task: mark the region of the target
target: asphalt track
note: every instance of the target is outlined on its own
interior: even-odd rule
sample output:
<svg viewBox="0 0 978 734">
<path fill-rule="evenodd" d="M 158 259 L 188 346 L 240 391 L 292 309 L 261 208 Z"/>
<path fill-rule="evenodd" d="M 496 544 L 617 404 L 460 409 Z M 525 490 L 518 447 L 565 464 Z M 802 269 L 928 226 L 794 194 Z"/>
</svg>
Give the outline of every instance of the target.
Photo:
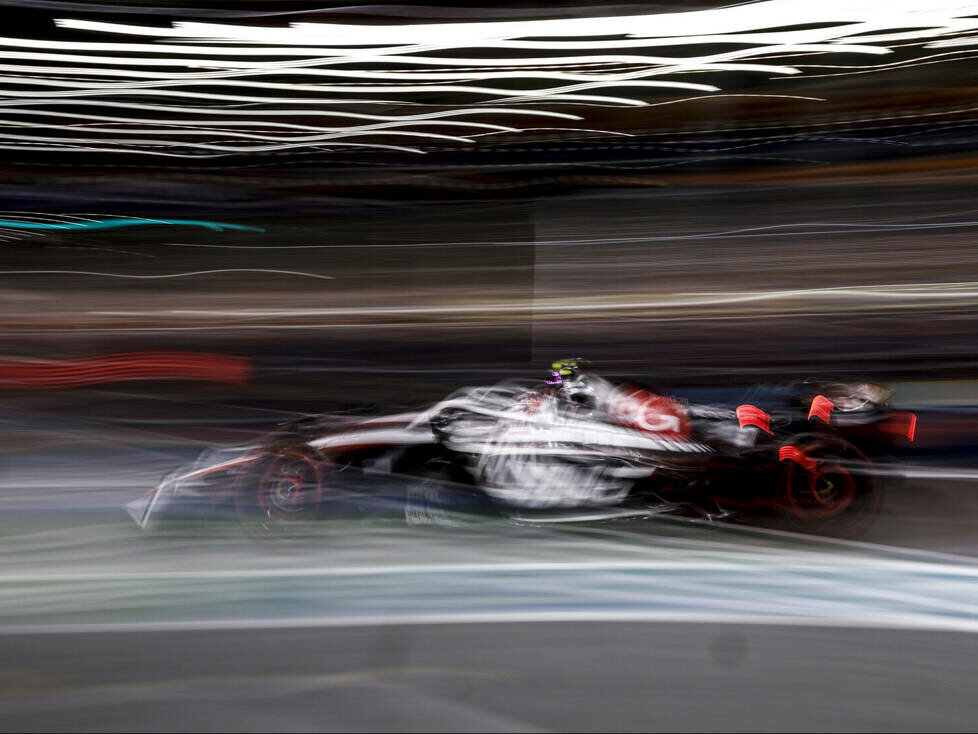
<svg viewBox="0 0 978 734">
<path fill-rule="evenodd" d="M 978 678 L 978 548 L 970 532 L 978 517 L 978 503 L 962 499 L 971 480 L 911 481 L 890 500 L 869 537 L 855 544 L 660 519 L 540 527 L 488 522 L 465 528 L 418 527 L 390 521 L 323 523 L 298 542 L 258 543 L 232 526 L 145 534 L 118 507 L 181 453 L 171 446 L 165 451 L 87 453 L 87 483 L 76 466 L 77 494 L 63 492 L 68 479 L 48 456 L 49 483 L 5 472 L 4 532 L 0 542 L 0 730 L 20 731 L 972 731 L 978 708 L 972 691 Z"/>
<path fill-rule="evenodd" d="M 909 630 L 763 625 L 542 621 L 536 622 L 103 633 L 0 636 L 3 659 L 24 661 L 25 669 L 3 671 L 8 682 L 0 711 L 4 731 L 507 731 L 974 731 L 974 681 L 978 639 L 972 634 Z"/>
</svg>

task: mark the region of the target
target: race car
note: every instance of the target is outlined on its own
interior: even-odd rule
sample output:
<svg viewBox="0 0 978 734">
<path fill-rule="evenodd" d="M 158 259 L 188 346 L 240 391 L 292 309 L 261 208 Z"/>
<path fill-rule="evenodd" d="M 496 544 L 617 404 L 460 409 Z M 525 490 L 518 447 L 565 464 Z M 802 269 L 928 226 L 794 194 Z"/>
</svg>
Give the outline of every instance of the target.
<svg viewBox="0 0 978 734">
<path fill-rule="evenodd" d="M 612 381 L 593 372 L 582 359 L 555 360 L 545 381 L 510 380 L 494 385 L 462 388 L 424 409 L 379 416 L 322 415 L 289 422 L 256 444 L 206 452 L 193 464 L 169 475 L 145 497 L 126 507 L 140 526 L 149 529 L 172 517 L 233 515 L 248 528 L 276 538 L 317 519 L 383 514 L 414 524 L 453 525 L 468 517 L 510 518 L 523 522 L 583 521 L 670 514 L 733 522 L 762 522 L 801 532 L 853 538 L 867 529 L 878 511 L 882 489 L 877 460 L 914 439 L 916 415 L 887 406 L 892 391 L 878 384 L 808 380 L 753 389 L 753 401 L 734 405 L 692 402 L 629 382 Z"/>
</svg>

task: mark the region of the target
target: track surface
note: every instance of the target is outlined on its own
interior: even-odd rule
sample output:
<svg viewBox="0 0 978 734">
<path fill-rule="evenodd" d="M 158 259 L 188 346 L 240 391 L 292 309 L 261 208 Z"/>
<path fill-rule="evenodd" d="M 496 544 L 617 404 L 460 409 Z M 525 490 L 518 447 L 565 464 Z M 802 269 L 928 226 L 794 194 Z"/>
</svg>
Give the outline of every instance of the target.
<svg viewBox="0 0 978 734">
<path fill-rule="evenodd" d="M 972 634 L 792 626 L 611 622 L 518 623 L 179 632 L 143 632 L 0 636 L 0 649 L 5 660 L 29 661 L 4 676 L 14 681 L 0 704 L 4 731 L 269 731 L 838 731 L 973 731 L 976 709 L 973 692 L 978 639 Z"/>
<path fill-rule="evenodd" d="M 887 543 L 842 543 L 659 520 L 549 527 L 488 523 L 465 529 L 410 527 L 398 522 L 326 523 L 299 543 L 257 543 L 230 527 L 149 536 L 137 530 L 118 506 L 192 449 L 172 444 L 164 448 L 87 453 L 81 466 L 71 454 L 47 455 L 46 473 L 5 471 L 5 529 L 0 545 L 2 687 L 0 717 L 3 731 L 496 731 L 968 731 L 978 714 L 972 691 L 978 679 L 978 568 L 967 556 L 978 557 L 971 531 L 976 515 L 963 482 L 913 482 L 893 496 L 868 540 Z M 65 491 L 68 470 L 74 470 L 74 494 Z"/>
</svg>

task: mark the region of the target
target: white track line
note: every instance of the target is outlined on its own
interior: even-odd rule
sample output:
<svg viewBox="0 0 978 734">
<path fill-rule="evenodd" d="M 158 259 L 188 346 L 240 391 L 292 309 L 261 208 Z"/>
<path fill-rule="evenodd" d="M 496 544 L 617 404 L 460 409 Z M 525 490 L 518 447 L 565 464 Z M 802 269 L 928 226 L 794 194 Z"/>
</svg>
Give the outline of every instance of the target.
<svg viewBox="0 0 978 734">
<path fill-rule="evenodd" d="M 700 614 L 687 612 L 561 611 L 562 612 L 423 614 L 379 615 L 371 616 L 339 616 L 281 619 L 254 618 L 230 620 L 203 620 L 160 622 L 47 624 L 39 625 L 0 625 L 0 635 L 108 633 L 121 632 L 135 633 L 156 632 L 296 629 L 406 626 L 456 624 L 490 624 L 587 622 L 755 625 L 763 626 L 912 630 L 927 630 L 974 633 L 978 631 L 978 621 L 934 617 L 921 615 L 873 615 L 845 617 L 827 617 L 743 614 Z"/>
</svg>

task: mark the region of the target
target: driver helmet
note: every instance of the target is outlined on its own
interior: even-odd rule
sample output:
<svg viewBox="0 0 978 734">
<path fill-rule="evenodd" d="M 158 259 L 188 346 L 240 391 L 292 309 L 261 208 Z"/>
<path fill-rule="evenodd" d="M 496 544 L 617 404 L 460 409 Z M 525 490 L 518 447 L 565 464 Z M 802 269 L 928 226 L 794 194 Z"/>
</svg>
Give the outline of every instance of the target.
<svg viewBox="0 0 978 734">
<path fill-rule="evenodd" d="M 566 358 L 554 361 L 551 365 L 551 371 L 545 382 L 549 385 L 556 386 L 565 397 L 574 402 L 588 404 L 593 401 L 594 389 L 591 376 L 588 370 L 589 363 L 581 358 Z"/>
</svg>

